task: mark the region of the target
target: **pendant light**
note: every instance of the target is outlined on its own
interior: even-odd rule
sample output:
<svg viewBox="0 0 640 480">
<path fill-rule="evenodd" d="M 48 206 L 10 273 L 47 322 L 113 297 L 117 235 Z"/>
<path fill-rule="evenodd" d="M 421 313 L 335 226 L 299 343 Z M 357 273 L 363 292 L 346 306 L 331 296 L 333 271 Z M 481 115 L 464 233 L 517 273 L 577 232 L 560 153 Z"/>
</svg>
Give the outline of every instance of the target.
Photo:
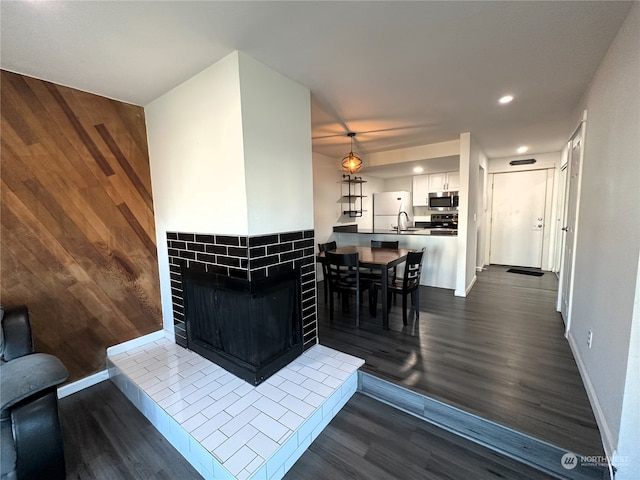
<svg viewBox="0 0 640 480">
<path fill-rule="evenodd" d="M 351 147 L 350 151 L 342 160 L 342 167 L 346 170 L 351 174 L 355 173 L 361 168 L 362 164 L 362 160 L 358 155 L 353 152 L 353 138 L 357 134 L 353 132 L 350 132 L 346 134 L 351 140 Z"/>
</svg>

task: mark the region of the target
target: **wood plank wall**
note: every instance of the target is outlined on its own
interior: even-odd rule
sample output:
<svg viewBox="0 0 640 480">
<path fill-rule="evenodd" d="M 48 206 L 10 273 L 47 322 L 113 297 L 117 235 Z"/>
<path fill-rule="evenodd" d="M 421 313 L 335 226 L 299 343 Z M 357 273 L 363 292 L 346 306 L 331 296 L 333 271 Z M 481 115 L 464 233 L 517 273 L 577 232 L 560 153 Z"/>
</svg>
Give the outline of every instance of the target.
<svg viewBox="0 0 640 480">
<path fill-rule="evenodd" d="M 23 304 L 29 306 L 36 349 L 59 357 L 70 371 L 70 382 L 105 369 L 106 347 L 161 329 L 162 325 L 153 207 L 144 112 L 142 108 L 17 74 L 1 71 L 1 213 L 1 281 L 0 300 L 5 308 Z"/>
</svg>

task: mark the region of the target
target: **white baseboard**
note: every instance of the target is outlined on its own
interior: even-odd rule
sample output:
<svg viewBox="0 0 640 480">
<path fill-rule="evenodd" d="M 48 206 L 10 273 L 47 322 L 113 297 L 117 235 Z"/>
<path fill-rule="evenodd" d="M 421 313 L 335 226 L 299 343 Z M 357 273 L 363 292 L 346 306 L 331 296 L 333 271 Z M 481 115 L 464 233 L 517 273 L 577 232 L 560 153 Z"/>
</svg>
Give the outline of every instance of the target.
<svg viewBox="0 0 640 480">
<path fill-rule="evenodd" d="M 58 398 L 60 399 L 97 384 L 105 380 L 109 379 L 109 375 L 108 368 L 94 374 L 58 388 L 57 393 Z M 114 355 L 163 338 L 167 338 L 172 341 L 175 339 L 174 335 L 164 330 L 159 330 L 150 334 L 142 336 L 120 344 L 107 348 L 107 356 Z"/>
<path fill-rule="evenodd" d="M 469 293 L 473 287 L 477 279 L 477 275 L 474 275 L 469 284 L 464 291 L 458 290 L 454 290 L 454 296 L 462 297 L 466 297 Z"/>
<path fill-rule="evenodd" d="M 165 338 L 170 338 L 172 341 L 174 338 L 173 336 L 169 337 L 165 331 L 166 330 L 160 330 L 143 336 L 135 338 L 126 342 L 112 346 L 107 348 L 107 356 L 112 356 L 151 342 Z"/>
<path fill-rule="evenodd" d="M 465 296 L 467 296 L 473 287 L 477 280 L 477 275 L 474 275 L 470 283 L 467 287 L 465 292 Z"/>
<path fill-rule="evenodd" d="M 60 399 L 97 384 L 109 378 L 108 370 L 104 370 L 96 373 L 87 377 L 85 377 L 79 380 L 63 386 L 57 389 L 57 395 L 59 399 Z"/>
<path fill-rule="evenodd" d="M 606 455 L 611 458 L 615 451 L 615 443 L 614 438 L 605 416 L 594 387 L 588 374 L 586 367 L 577 347 L 577 344 L 571 330 L 565 335 L 567 339 L 572 352 L 585 387 L 586 392 L 593 410 L 594 416 L 598 425 L 600 432 L 604 450 Z"/>
</svg>

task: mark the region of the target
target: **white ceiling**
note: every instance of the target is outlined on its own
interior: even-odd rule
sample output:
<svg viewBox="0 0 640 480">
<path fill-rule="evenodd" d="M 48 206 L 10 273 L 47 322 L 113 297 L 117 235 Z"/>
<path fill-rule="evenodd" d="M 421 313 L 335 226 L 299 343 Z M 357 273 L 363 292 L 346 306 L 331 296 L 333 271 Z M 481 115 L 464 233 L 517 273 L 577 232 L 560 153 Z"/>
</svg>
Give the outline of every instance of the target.
<svg viewBox="0 0 640 480">
<path fill-rule="evenodd" d="M 313 151 L 340 158 L 349 151 L 348 131 L 357 132 L 355 149 L 363 154 L 457 139 L 462 132 L 471 131 L 490 158 L 515 155 L 515 147 L 525 144 L 534 152 L 559 151 L 570 135 L 580 100 L 633 2 L 597 1 L 426 2 L 412 1 L 343 2 L 307 1 L 289 2 L 103 1 L 0 1 L 1 8 L 1 68 L 134 104 L 145 105 L 233 51 L 239 49 L 312 90 Z M 497 99 L 507 92 L 516 97 L 508 106 L 498 105 Z"/>
</svg>

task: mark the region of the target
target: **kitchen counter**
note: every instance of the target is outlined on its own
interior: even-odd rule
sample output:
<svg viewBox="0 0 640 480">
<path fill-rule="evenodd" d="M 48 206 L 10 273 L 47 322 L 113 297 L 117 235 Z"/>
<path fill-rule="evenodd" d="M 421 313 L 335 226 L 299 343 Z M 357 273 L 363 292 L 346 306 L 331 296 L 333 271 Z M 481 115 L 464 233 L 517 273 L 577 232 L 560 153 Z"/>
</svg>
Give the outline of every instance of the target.
<svg viewBox="0 0 640 480">
<path fill-rule="evenodd" d="M 457 230 L 451 229 L 436 229 L 424 228 L 420 229 L 414 228 L 402 231 L 398 234 L 395 230 L 380 230 L 364 229 L 360 229 L 356 232 L 351 233 L 366 234 L 374 234 L 397 235 L 427 235 L 451 237 L 457 237 Z"/>
<path fill-rule="evenodd" d="M 358 231 L 334 231 L 335 240 L 339 246 L 351 245 L 356 246 L 370 246 L 371 240 L 392 241 L 399 241 L 399 247 L 414 250 L 425 249 L 422 273 L 420 281 L 421 285 L 450 289 L 456 289 L 456 277 L 458 242 L 458 236 L 449 234 L 434 234 L 432 229 L 408 230 L 399 234 L 392 230 L 383 231 L 368 229 L 358 229 Z"/>
</svg>

